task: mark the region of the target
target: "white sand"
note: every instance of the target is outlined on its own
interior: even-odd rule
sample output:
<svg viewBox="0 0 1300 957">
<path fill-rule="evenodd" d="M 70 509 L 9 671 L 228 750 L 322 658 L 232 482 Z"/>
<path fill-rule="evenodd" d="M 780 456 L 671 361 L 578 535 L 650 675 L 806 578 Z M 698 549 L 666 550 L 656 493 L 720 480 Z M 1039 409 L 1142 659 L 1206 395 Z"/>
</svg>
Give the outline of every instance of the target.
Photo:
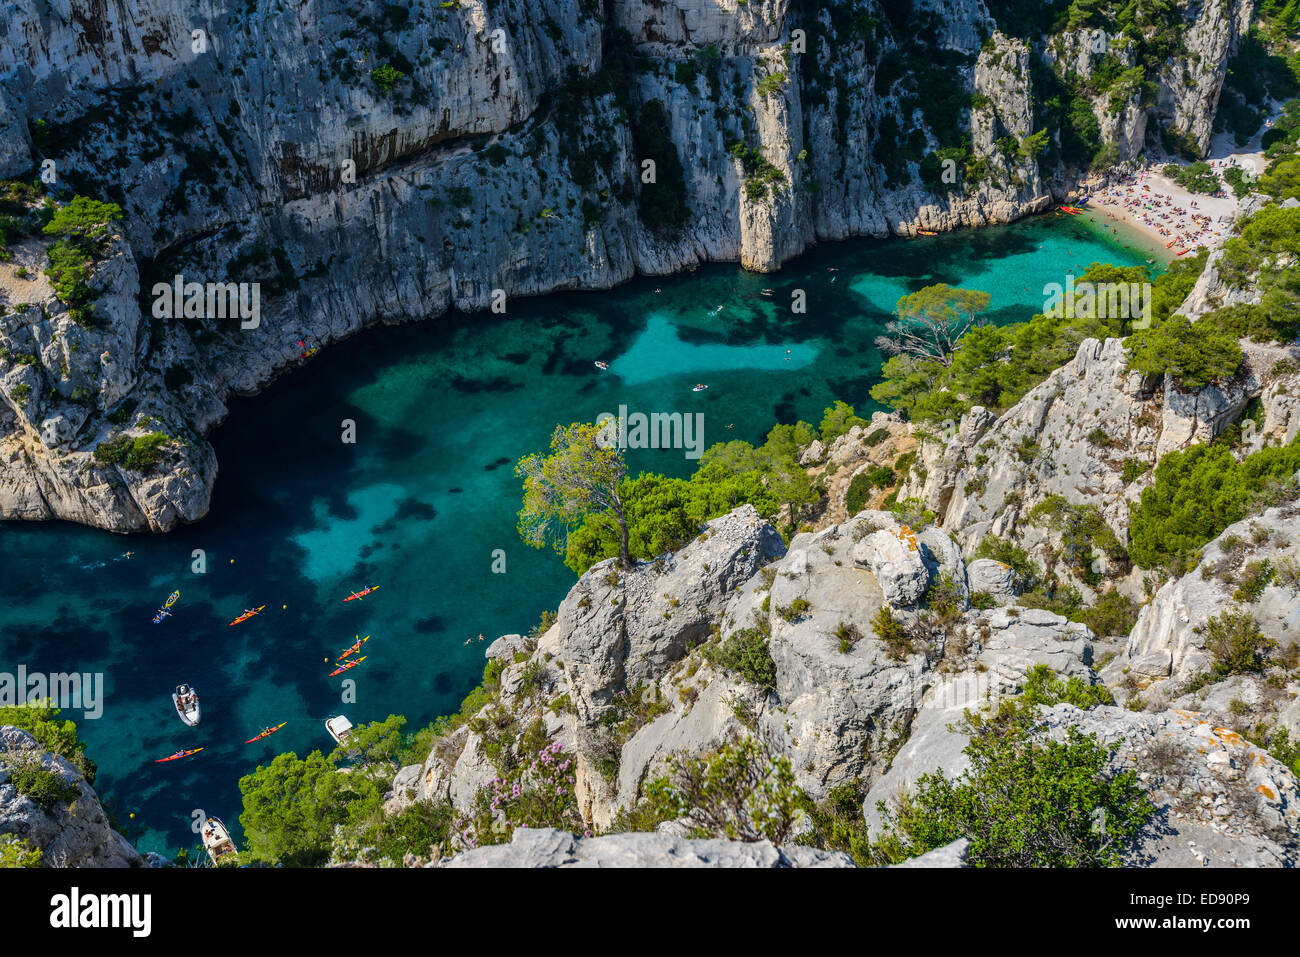
<svg viewBox="0 0 1300 957">
<path fill-rule="evenodd" d="M 1169 249 L 1172 256 L 1189 253 L 1200 248 L 1216 249 L 1228 236 L 1240 209 L 1240 202 L 1222 176 L 1229 167 L 1237 166 L 1257 180 L 1269 163 L 1262 153 L 1261 140 L 1281 108 L 1275 105 L 1267 121 L 1245 146 L 1238 148 L 1230 134 L 1220 134 L 1212 141 L 1207 160 L 1220 181 L 1220 196 L 1193 193 L 1179 186 L 1160 172 L 1164 164 L 1148 164 L 1122 181 L 1092 195 L 1089 208 L 1117 223 L 1125 223 Z"/>
</svg>

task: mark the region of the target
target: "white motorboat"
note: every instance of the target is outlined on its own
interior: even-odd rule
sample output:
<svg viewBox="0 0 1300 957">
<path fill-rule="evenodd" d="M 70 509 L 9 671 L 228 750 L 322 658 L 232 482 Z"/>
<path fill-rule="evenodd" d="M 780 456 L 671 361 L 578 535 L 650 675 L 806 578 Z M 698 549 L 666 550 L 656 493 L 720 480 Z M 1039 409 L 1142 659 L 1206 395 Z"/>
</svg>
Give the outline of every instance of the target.
<svg viewBox="0 0 1300 957">
<path fill-rule="evenodd" d="M 326 729 L 336 744 L 343 745 L 353 732 L 355 726 L 344 716 L 340 715 L 328 718 L 325 722 Z"/>
<path fill-rule="evenodd" d="M 233 855 L 237 856 L 237 850 L 224 823 L 216 817 L 208 817 L 203 825 L 202 834 L 203 845 L 214 865 L 221 863 L 224 858 Z"/>
<path fill-rule="evenodd" d="M 193 727 L 200 723 L 201 714 L 198 694 L 188 684 L 182 684 L 174 691 L 172 698 L 179 717 L 187 725 Z"/>
</svg>

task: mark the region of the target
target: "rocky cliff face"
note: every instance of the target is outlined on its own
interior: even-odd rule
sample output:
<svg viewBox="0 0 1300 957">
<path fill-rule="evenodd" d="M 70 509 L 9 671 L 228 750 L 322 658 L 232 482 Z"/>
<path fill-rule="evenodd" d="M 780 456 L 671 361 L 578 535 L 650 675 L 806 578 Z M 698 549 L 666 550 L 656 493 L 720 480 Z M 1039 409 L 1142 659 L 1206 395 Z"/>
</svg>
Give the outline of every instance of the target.
<svg viewBox="0 0 1300 957">
<path fill-rule="evenodd" d="M 929 0 L 881 6 L 870 0 L 819 7 L 797 1 L 641 0 L 470 0 L 427 6 L 323 0 L 292 9 L 273 1 L 182 9 L 170 0 L 86 6 L 18 0 L 0 30 L 0 175 L 15 175 L 53 159 L 57 192 L 75 189 L 124 206 L 123 236 L 95 279 L 103 310 L 122 317 L 95 343 L 62 358 L 43 348 L 24 371 L 0 359 L 0 380 L 29 386 L 42 402 L 28 408 L 6 387 L 0 458 L 0 517 L 69 519 L 120 530 L 164 529 L 204 514 L 216 466 L 202 436 L 223 417 L 230 392 L 251 392 L 300 359 L 301 345 L 332 342 L 373 323 L 486 307 L 495 289 L 511 297 L 570 288 L 607 288 L 640 272 L 662 274 L 705 260 L 738 260 L 750 269 L 773 269 L 817 240 L 1000 223 L 1043 208 L 1069 183 L 1063 165 L 1021 144 L 1043 126 L 1033 76 L 1038 60 L 1084 86 L 1099 62 L 1075 36 L 1027 37 L 1017 23 L 1000 23 L 979 0 Z M 1250 16 L 1250 0 L 1188 1 L 1177 8 L 1183 55 L 1152 67 L 1160 101 L 1151 111 L 1110 91 L 1092 102 L 1119 157 L 1137 150 L 1151 122 L 1204 147 L 1225 59 Z M 179 275 L 187 281 L 261 283 L 263 313 L 256 329 L 204 316 L 172 321 L 153 316 L 153 286 Z M 153 474 L 95 467 L 81 454 L 120 430 L 135 436 L 150 426 L 176 439 Z M 19 346 L 62 307 L 30 289 L 18 298 L 35 304 L 10 317 L 0 335 Z M 107 383 L 99 362 L 104 351 L 116 359 Z"/>
<path fill-rule="evenodd" d="M 1122 651 L 1103 672 L 1107 682 L 1130 694 L 1139 694 L 1148 701 L 1172 701 L 1184 693 L 1191 679 L 1208 674 L 1214 662 L 1204 631 L 1208 622 L 1228 609 L 1250 614 L 1266 637 L 1284 651 L 1300 643 L 1300 504 L 1293 502 L 1228 527 L 1202 550 L 1200 564 L 1193 570 L 1164 584 L 1142 611 Z M 1271 570 L 1259 591 L 1244 586 L 1251 568 Z"/>
<path fill-rule="evenodd" d="M 0 836 L 11 835 L 42 851 L 44 865 L 51 867 L 143 867 L 146 863 L 126 838 L 113 830 L 95 792 L 80 773 L 65 758 L 44 751 L 28 731 L 4 725 L 0 730 Z M 36 800 L 20 787 L 33 770 L 51 776 L 67 789 L 71 802 Z"/>
<path fill-rule="evenodd" d="M 1083 340 L 1075 356 L 998 418 L 977 406 L 946 434 L 922 443 L 918 462 L 899 491 L 899 498 L 916 498 L 937 516 L 936 522 L 969 552 L 988 534 L 1010 538 L 1040 557 L 1059 544 L 1061 535 L 1028 520 L 1032 507 L 1055 495 L 1077 506 L 1095 506 L 1121 544 L 1127 541 L 1129 507 L 1153 479 L 1152 468 L 1163 454 L 1210 441 L 1239 419 L 1248 403 L 1259 398 L 1264 410 L 1263 421 L 1244 451 L 1291 441 L 1300 429 L 1295 396 L 1300 393 L 1300 378 L 1277 363 L 1291 355 L 1290 349 L 1243 342 L 1246 360 L 1233 380 L 1186 392 L 1166 379 L 1148 380 L 1127 369 L 1128 357 L 1120 339 Z M 1124 576 L 1128 570 L 1102 557 L 1100 571 L 1111 577 Z"/>
</svg>

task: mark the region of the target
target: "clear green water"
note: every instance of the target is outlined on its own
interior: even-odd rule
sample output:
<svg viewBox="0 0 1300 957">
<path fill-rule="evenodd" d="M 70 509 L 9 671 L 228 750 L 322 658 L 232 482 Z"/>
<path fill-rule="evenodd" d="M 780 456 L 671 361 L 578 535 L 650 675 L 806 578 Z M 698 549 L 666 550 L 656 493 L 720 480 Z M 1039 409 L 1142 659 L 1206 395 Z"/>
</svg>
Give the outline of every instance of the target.
<svg viewBox="0 0 1300 957">
<path fill-rule="evenodd" d="M 900 295 L 938 281 L 989 291 L 997 323 L 1025 319 L 1042 308 L 1042 287 L 1097 260 L 1132 265 L 1146 254 L 1116 245 L 1081 224 L 1059 218 L 917 240 L 856 241 L 819 248 L 773 276 L 749 275 L 732 266 L 713 266 L 668 279 L 639 280 L 614 291 L 512 301 L 507 316 L 445 316 L 432 322 L 373 330 L 331 348 L 254 399 L 235 401 L 228 421 L 213 437 L 221 468 L 208 518 L 165 536 L 118 536 L 64 524 L 0 524 L 0 670 L 104 672 L 108 690 L 104 716 L 80 725 L 100 772 L 97 786 L 141 850 L 195 845 L 189 822 L 195 809 L 220 816 L 238 833 L 239 778 L 280 751 L 330 750 L 323 718 L 342 711 L 356 723 L 405 713 L 412 729 L 456 708 L 481 675 L 485 645 L 499 634 L 526 630 L 561 599 L 574 579 L 555 554 L 525 548 L 514 530 L 520 490 L 512 465 L 523 453 L 543 449 L 556 422 L 592 421 L 602 411 L 703 412 L 706 444 L 736 438 L 758 441 L 775 421 L 820 420 L 821 409 L 840 397 L 867 413 L 882 359 L 872 343 Z M 346 648 L 357 634 L 371 634 L 367 660 L 354 671 L 357 701 L 344 705 L 324 659 Z M 631 451 L 630 467 L 685 476 L 695 467 L 680 450 Z M 179 723 L 169 696 L 179 682 L 191 682 L 201 695 L 204 721 L 193 730 Z M 176 587 L 183 592 L 172 617 L 154 626 L 153 613 Z M 159 765 L 151 760 L 193 746 L 206 749 L 190 759 Z M 226 624 L 246 608 L 266 604 L 265 613 L 232 629 Z M 350 590 L 377 583 L 382 588 L 364 601 L 341 603 Z M 269 740 L 243 745 L 263 725 L 289 724 Z M 788 308 L 794 288 L 807 292 L 808 312 L 797 316 Z M 191 551 L 206 550 L 207 574 L 191 573 Z M 356 444 L 340 441 L 343 419 L 357 422 Z M 494 549 L 506 551 L 506 574 L 492 573 Z"/>
</svg>

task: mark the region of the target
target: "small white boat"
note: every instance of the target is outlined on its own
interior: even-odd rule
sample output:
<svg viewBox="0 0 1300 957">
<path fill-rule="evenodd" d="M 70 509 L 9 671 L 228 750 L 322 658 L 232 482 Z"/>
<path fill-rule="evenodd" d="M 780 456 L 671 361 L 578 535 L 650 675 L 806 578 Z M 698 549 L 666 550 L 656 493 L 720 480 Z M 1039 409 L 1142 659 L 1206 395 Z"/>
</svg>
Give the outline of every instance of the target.
<svg viewBox="0 0 1300 957">
<path fill-rule="evenodd" d="M 340 715 L 326 719 L 325 726 L 327 731 L 336 744 L 343 745 L 348 738 L 352 735 L 354 728 L 353 724 L 344 716 Z"/>
<path fill-rule="evenodd" d="M 608 363 L 598 360 L 594 362 L 595 367 L 603 371 L 608 370 Z"/>
<path fill-rule="evenodd" d="M 193 727 L 199 725 L 201 715 L 198 695 L 188 684 L 178 686 L 172 697 L 178 716 L 187 725 Z"/>
<path fill-rule="evenodd" d="M 707 389 L 708 385 L 700 383 L 694 386 L 692 390 L 694 392 L 701 392 Z"/>
<path fill-rule="evenodd" d="M 203 825 L 202 834 L 203 845 L 214 865 L 219 863 L 228 856 L 237 856 L 237 850 L 230 837 L 228 830 L 222 821 L 215 817 L 208 817 Z"/>
</svg>

